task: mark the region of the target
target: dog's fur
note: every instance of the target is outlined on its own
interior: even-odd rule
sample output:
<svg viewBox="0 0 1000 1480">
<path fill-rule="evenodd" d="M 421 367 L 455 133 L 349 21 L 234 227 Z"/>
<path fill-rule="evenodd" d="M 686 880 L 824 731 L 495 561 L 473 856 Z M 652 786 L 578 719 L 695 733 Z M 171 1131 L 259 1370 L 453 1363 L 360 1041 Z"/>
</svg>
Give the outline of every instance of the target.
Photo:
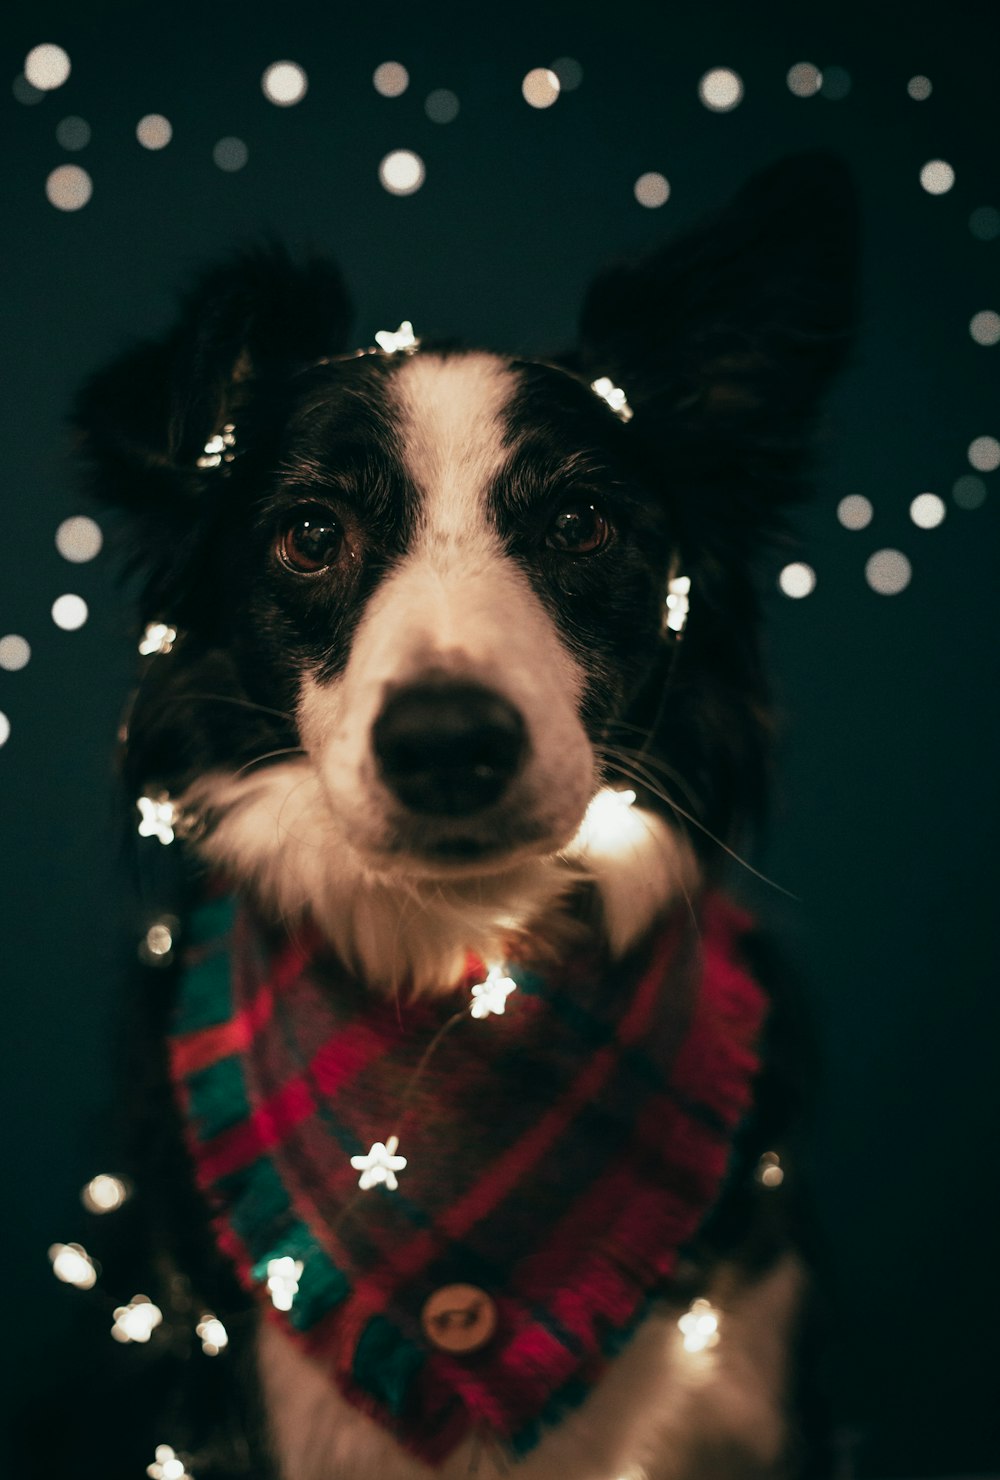
<svg viewBox="0 0 1000 1480">
<path fill-rule="evenodd" d="M 678 897 L 693 898 L 718 872 L 721 848 L 760 805 L 769 721 L 759 657 L 752 557 L 801 488 L 818 398 L 845 355 L 853 316 L 854 206 L 840 166 L 810 155 L 761 175 L 728 209 L 636 265 L 605 273 L 588 292 L 576 350 L 544 362 L 426 342 L 417 354 L 350 356 L 348 304 L 336 270 L 319 259 L 297 268 L 280 250 L 248 255 L 201 278 L 168 339 L 136 350 L 86 387 L 77 418 L 102 498 L 129 509 L 143 574 L 140 617 L 172 621 L 182 633 L 172 653 L 149 659 L 131 713 L 123 768 L 133 793 L 166 789 L 196 822 L 195 851 L 291 921 L 308 912 L 374 993 L 451 987 L 470 948 L 490 960 L 517 934 L 555 956 L 570 932 L 601 932 L 619 955 Z M 532 1480 L 789 1475 L 805 1462 L 795 1398 L 804 1270 L 789 1235 L 743 1193 L 728 1203 L 703 1274 L 726 1319 L 725 1343 L 696 1361 L 680 1355 L 675 1316 L 689 1297 L 682 1285 L 648 1321 L 583 1406 L 510 1473 Z M 396 787 L 377 738 L 394 695 L 447 693 L 454 684 L 486 688 L 521 725 L 519 757 L 506 786 L 482 804 L 414 808 Z M 348 1405 L 273 1325 L 261 1332 L 259 1374 L 270 1444 L 282 1480 L 415 1480 L 429 1472 Z M 609 849 L 581 826 L 590 800 L 607 779 L 627 779 L 641 793 L 626 836 Z M 678 567 L 691 578 L 691 622 L 679 645 L 660 633 L 667 576 Z M 306 519 L 331 529 L 320 571 L 290 569 L 288 542 Z M 587 386 L 599 374 L 625 387 L 635 418 L 622 424 Z M 204 443 L 226 423 L 236 426 L 233 461 L 199 469 Z M 465 1476 L 473 1455 L 463 1446 L 442 1473 Z M 478 1480 L 507 1472 L 484 1454 Z M 566 526 L 594 549 L 566 547 Z"/>
</svg>

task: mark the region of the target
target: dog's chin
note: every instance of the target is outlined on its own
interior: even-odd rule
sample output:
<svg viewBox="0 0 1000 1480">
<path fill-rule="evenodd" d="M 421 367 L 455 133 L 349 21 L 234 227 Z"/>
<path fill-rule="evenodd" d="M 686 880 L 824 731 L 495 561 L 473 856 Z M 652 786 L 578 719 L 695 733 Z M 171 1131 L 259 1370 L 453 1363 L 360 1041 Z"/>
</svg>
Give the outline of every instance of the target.
<svg viewBox="0 0 1000 1480">
<path fill-rule="evenodd" d="M 522 867 L 526 863 L 558 854 L 575 833 L 576 827 L 558 829 L 499 823 L 492 827 L 459 824 L 439 829 L 392 826 L 383 837 L 368 844 L 354 836 L 351 843 L 370 873 L 383 876 L 388 880 L 411 880 L 443 883 L 494 877 Z"/>
</svg>

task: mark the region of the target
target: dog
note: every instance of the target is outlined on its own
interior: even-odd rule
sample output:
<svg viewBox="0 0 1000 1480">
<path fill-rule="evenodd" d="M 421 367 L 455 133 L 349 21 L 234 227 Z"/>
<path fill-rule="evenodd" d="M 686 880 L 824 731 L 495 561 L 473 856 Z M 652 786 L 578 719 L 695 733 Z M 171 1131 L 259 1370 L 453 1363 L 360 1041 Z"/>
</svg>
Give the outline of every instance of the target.
<svg viewBox="0 0 1000 1480">
<path fill-rule="evenodd" d="M 808 1391 L 809 1266 L 798 1235 L 780 999 L 758 938 L 717 892 L 724 862 L 763 801 L 771 723 L 760 653 L 755 556 L 805 490 L 819 402 L 848 355 L 855 314 L 856 208 L 840 163 L 813 153 L 772 166 L 719 211 L 643 259 L 605 271 L 586 293 L 577 348 L 550 358 L 519 357 L 419 338 L 409 323 L 356 351 L 340 274 L 318 256 L 299 264 L 277 246 L 247 253 L 201 276 L 167 337 L 129 352 L 84 388 L 75 420 L 100 500 L 123 511 L 138 567 L 144 669 L 127 721 L 122 767 L 147 859 L 181 855 L 185 902 L 161 914 L 156 952 L 178 982 L 172 996 L 159 986 L 148 1061 L 162 1067 L 162 1098 L 143 1090 L 156 1151 L 138 1169 L 159 1267 L 185 1309 L 223 1312 L 232 1348 L 184 1386 L 198 1422 L 175 1446 L 196 1475 L 275 1475 L 281 1479 L 680 1480 L 824 1474 L 823 1440 Z M 631 1156 L 586 1170 L 603 1133 L 579 1127 L 621 1088 L 623 1126 L 639 1093 L 634 1059 L 655 1022 L 672 1046 L 645 1059 L 663 1115 L 683 1116 L 692 1151 L 673 1186 L 670 1160 L 634 1177 L 649 1206 L 626 1239 L 608 1200 L 573 1203 L 559 1167 L 599 1189 Z M 288 1036 L 323 1015 L 321 1058 L 375 1044 L 349 1095 L 287 1109 L 303 1078 L 278 1068 L 282 1045 L 246 1046 L 270 1011 Z M 733 1082 L 723 1105 L 713 1059 L 696 1047 L 698 969 L 715 952 L 744 1017 L 711 1041 Z M 256 1166 L 232 1148 L 250 1125 L 256 1154 L 287 1155 L 295 1194 L 261 1244 L 246 1220 Z M 514 1161 L 515 1212 L 486 1254 L 463 1199 Z M 219 1108 L 219 1038 L 243 1032 L 245 1082 L 245 1123 Z M 646 1247 L 683 1182 L 676 1249 Z M 538 1166 L 525 1149 L 555 1117 L 567 1129 Z M 212 915 L 232 940 L 229 976 L 205 938 Z M 223 979 L 246 994 L 206 1016 L 205 998 Z M 692 1109 L 671 1077 L 682 1060 L 704 1099 Z M 651 1122 L 636 1109 L 637 1167 L 650 1159 Z M 575 1046 L 556 1064 L 552 1024 Z"/>
</svg>

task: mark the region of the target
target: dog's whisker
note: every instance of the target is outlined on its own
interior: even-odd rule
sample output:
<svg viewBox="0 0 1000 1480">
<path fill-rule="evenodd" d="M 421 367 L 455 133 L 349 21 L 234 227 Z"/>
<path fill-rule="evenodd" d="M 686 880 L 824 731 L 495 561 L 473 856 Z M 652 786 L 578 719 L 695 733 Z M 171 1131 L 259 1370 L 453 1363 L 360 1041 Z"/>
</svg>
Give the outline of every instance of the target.
<svg viewBox="0 0 1000 1480">
<path fill-rule="evenodd" d="M 239 768 L 234 774 L 235 779 L 249 773 L 255 768 L 270 760 L 285 756 L 304 756 L 308 753 L 302 746 L 294 746 L 280 748 L 255 757 Z"/>
</svg>

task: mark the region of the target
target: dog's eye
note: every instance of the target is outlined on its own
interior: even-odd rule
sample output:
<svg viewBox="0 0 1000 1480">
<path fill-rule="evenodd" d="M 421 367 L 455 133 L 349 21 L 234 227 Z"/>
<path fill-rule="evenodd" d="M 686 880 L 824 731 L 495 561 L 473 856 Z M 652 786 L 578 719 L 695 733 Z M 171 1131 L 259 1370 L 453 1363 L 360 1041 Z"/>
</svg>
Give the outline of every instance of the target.
<svg viewBox="0 0 1000 1480">
<path fill-rule="evenodd" d="M 611 537 L 612 527 L 609 520 L 598 505 L 585 499 L 581 499 L 565 505 L 557 512 L 547 531 L 546 542 L 551 548 L 570 554 L 588 554 L 602 548 Z"/>
<path fill-rule="evenodd" d="M 336 519 L 326 510 L 298 510 L 286 524 L 275 543 L 279 560 L 290 570 L 299 574 L 313 574 L 323 570 L 335 563 L 343 545 L 343 531 Z"/>
</svg>

